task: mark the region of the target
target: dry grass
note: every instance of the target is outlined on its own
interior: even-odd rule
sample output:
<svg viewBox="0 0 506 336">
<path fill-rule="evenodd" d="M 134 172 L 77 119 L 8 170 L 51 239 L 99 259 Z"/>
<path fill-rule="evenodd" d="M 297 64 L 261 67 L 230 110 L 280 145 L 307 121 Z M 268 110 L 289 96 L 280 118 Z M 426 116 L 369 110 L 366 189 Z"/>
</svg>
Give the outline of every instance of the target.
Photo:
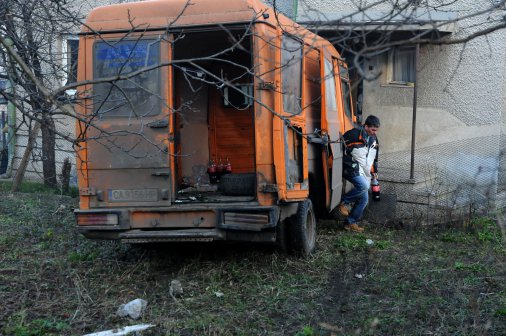
<svg viewBox="0 0 506 336">
<path fill-rule="evenodd" d="M 44 194 L 10 194 L 0 192 L 0 331 L 1 335 L 77 335 L 140 323 L 151 323 L 157 326 L 143 335 L 459 335 L 506 335 L 506 249 L 500 238 L 500 232 L 486 219 L 475 220 L 472 231 L 446 229 L 420 230 L 395 230 L 383 228 L 368 228 L 365 234 L 356 235 L 343 232 L 332 222 L 321 222 L 318 239 L 318 251 L 312 258 L 302 259 L 280 254 L 270 247 L 239 244 L 186 244 L 140 247 L 105 241 L 89 241 L 77 234 L 71 209 L 77 203 L 73 198 Z M 115 316 L 118 305 L 140 297 L 149 302 L 142 319 L 135 321 Z M 175 279 L 182 282 L 184 294 L 175 299 L 170 295 L 170 282 Z M 366 238 L 375 241 L 373 246 L 366 245 Z"/>
</svg>

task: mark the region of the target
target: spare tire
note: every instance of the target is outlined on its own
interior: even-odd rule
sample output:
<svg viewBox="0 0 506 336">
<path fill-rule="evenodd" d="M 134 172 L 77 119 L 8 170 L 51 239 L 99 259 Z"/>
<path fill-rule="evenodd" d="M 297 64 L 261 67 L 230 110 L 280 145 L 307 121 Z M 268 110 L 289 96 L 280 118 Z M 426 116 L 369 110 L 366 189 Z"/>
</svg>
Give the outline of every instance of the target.
<svg viewBox="0 0 506 336">
<path fill-rule="evenodd" d="M 237 174 L 233 173 L 231 174 L 225 174 L 220 177 L 220 181 L 219 188 L 223 194 L 228 195 L 255 195 L 256 173 L 247 173 Z"/>
</svg>

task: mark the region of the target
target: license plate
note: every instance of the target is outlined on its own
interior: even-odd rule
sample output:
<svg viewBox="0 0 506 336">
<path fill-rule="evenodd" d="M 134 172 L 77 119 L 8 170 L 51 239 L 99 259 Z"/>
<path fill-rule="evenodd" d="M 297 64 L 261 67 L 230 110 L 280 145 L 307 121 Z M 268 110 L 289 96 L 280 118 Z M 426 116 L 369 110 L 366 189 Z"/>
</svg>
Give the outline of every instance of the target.
<svg viewBox="0 0 506 336">
<path fill-rule="evenodd" d="M 128 201 L 137 202 L 154 202 L 158 201 L 158 189 L 118 189 L 116 190 L 109 190 L 109 196 L 108 198 L 110 202 L 130 202 Z"/>
</svg>

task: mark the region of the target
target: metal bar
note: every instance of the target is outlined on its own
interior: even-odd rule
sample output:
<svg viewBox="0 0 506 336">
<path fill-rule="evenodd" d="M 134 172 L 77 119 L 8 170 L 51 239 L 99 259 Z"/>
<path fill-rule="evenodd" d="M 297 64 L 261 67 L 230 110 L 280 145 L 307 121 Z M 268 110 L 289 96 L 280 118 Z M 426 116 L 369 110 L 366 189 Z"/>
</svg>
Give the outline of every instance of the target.
<svg viewBox="0 0 506 336">
<path fill-rule="evenodd" d="M 413 101 L 412 125 L 411 151 L 410 170 L 410 179 L 414 181 L 414 176 L 415 154 L 416 130 L 416 125 L 417 103 L 417 96 L 418 78 L 419 56 L 419 51 L 420 47 L 417 43 L 415 54 L 415 69 L 414 78 Z"/>
</svg>

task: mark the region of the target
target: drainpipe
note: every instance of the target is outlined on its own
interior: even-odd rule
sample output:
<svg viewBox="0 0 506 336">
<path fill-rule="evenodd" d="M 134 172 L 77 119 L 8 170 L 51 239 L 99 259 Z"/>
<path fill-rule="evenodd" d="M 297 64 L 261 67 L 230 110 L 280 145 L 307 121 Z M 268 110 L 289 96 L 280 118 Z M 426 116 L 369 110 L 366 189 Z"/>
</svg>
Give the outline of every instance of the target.
<svg viewBox="0 0 506 336">
<path fill-rule="evenodd" d="M 419 44 L 416 44 L 415 57 L 415 70 L 414 77 L 413 100 L 412 124 L 411 152 L 410 169 L 410 180 L 414 181 L 414 175 L 415 153 L 416 129 L 416 125 L 417 103 L 417 98 L 418 76 L 418 72 L 419 54 L 420 48 Z"/>
<path fill-rule="evenodd" d="M 292 7 L 293 22 L 294 20 L 296 23 L 297 18 L 298 6 L 298 0 L 293 0 Z"/>
</svg>

